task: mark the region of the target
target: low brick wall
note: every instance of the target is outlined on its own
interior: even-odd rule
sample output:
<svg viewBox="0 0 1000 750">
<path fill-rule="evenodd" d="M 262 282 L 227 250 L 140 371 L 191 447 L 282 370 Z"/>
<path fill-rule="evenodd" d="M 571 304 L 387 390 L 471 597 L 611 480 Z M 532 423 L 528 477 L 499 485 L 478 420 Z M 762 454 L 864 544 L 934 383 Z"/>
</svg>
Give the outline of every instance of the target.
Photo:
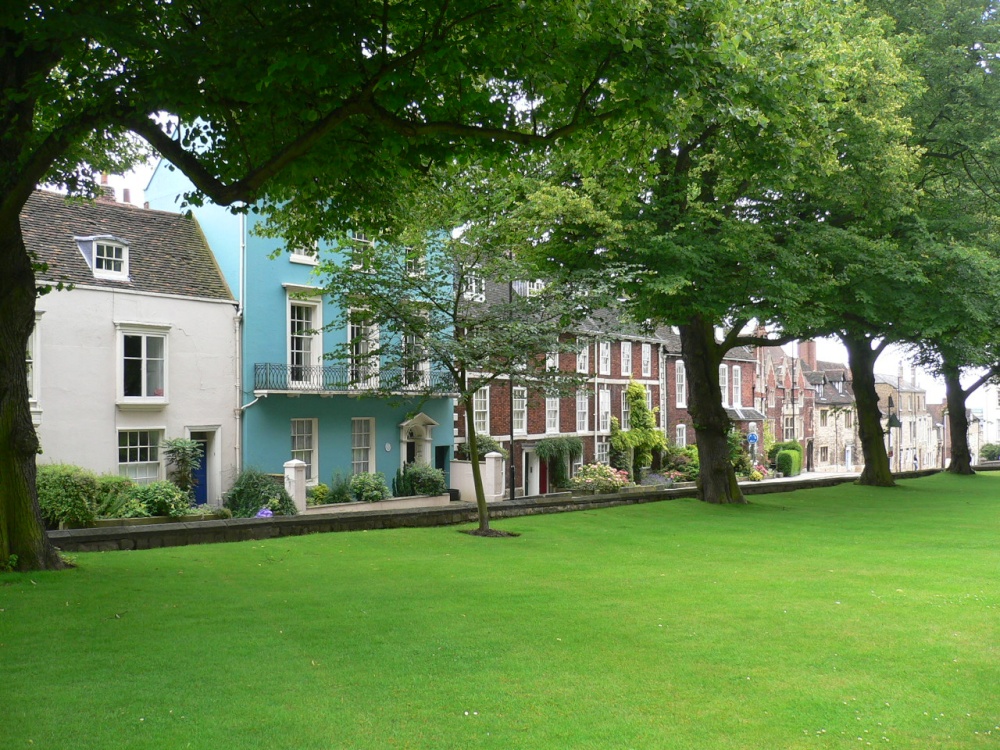
<svg viewBox="0 0 1000 750">
<path fill-rule="evenodd" d="M 67 552 L 137 550 L 186 545 L 259 540 L 319 533 L 453 525 L 477 521 L 476 503 L 458 502 L 446 506 L 412 509 L 359 511 L 347 514 L 341 513 L 315 514 L 286 517 L 231 519 L 125 527 L 127 526 L 51 531 L 47 534 L 55 546 Z M 635 490 L 622 494 L 572 496 L 569 492 L 490 503 L 490 519 L 576 511 L 663 501 L 697 496 L 696 488 Z M 793 491 L 806 488 L 831 486 L 854 481 L 854 477 L 826 477 L 810 475 L 806 478 L 756 482 L 740 484 L 745 496 Z M 894 475 L 899 479 L 931 475 L 936 469 Z"/>
</svg>

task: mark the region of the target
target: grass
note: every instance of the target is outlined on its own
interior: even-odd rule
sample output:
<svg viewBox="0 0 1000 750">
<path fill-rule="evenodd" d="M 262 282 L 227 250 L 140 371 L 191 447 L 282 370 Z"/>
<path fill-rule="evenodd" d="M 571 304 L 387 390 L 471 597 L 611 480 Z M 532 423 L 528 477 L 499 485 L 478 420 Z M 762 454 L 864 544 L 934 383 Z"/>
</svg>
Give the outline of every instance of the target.
<svg viewBox="0 0 1000 750">
<path fill-rule="evenodd" d="M 0 744 L 5 748 L 290 748 L 658 748 L 995 748 L 1000 738 L 1000 474 L 964 478 L 937 476 L 882 490 L 845 486 L 757 498 L 747 507 L 715 507 L 687 500 L 588 512 L 507 520 L 495 525 L 522 534 L 514 539 L 480 539 L 446 528 L 321 535 L 264 542 L 75 556 L 79 568 L 62 574 L 0 575 Z"/>
</svg>

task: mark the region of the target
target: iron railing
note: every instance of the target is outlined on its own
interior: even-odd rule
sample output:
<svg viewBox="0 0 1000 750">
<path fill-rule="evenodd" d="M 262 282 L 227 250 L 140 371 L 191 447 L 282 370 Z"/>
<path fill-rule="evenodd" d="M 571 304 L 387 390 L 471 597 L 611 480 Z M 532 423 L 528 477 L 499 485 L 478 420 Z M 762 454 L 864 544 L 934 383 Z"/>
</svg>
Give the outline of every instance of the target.
<svg viewBox="0 0 1000 750">
<path fill-rule="evenodd" d="M 384 368 L 350 365 L 316 366 L 303 366 L 278 363 L 256 363 L 254 367 L 254 391 L 282 391 L 325 393 L 342 393 L 351 394 L 380 391 L 394 393 L 435 393 L 450 394 L 455 390 L 451 375 L 445 371 L 429 371 L 421 369 Z"/>
</svg>

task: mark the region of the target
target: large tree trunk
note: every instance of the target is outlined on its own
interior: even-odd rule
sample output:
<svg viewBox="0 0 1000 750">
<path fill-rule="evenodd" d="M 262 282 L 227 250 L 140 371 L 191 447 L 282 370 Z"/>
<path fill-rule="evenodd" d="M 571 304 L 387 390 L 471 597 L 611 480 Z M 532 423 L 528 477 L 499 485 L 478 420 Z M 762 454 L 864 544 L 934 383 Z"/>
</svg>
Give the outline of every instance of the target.
<svg viewBox="0 0 1000 750">
<path fill-rule="evenodd" d="M 874 365 L 878 355 L 872 349 L 869 341 L 863 338 L 856 339 L 849 336 L 840 337 L 847 350 L 853 379 L 853 387 L 858 413 L 858 431 L 861 442 L 864 461 L 864 468 L 858 481 L 859 484 L 873 486 L 894 486 L 888 455 L 886 451 L 877 394 L 875 386 Z"/>
<path fill-rule="evenodd" d="M 19 223 L 17 219 L 0 225 L 0 568 L 10 565 L 16 556 L 16 568 L 20 570 L 59 569 L 65 566 L 45 534 L 37 502 L 35 457 L 39 446 L 31 418 L 28 400 L 26 350 L 28 340 L 35 322 L 35 281 L 31 263 L 23 242 Z"/>
<path fill-rule="evenodd" d="M 479 521 L 478 532 L 486 532 L 490 531 L 488 506 L 486 502 L 479 457 L 477 435 L 475 428 L 474 405 L 474 393 L 467 390 L 462 399 L 465 410 L 466 420 L 466 435 L 473 478 L 476 495 L 476 499 Z"/>
<path fill-rule="evenodd" d="M 971 463 L 971 453 L 968 442 L 968 431 L 969 423 L 966 410 L 966 402 L 968 394 L 961 386 L 959 369 L 945 362 L 942 371 L 946 385 L 946 397 L 948 412 L 948 427 L 951 439 L 951 462 L 948 468 L 949 473 L 964 475 L 974 474 Z"/>
<path fill-rule="evenodd" d="M 698 485 L 699 495 L 703 501 L 722 504 L 746 502 L 737 482 L 735 471 L 730 460 L 727 437 L 731 424 L 722 403 L 719 375 L 719 368 L 724 353 L 715 340 L 714 325 L 697 315 L 692 321 L 679 327 L 684 361 L 688 373 L 690 394 L 688 409 L 694 424 L 700 464 Z"/>
</svg>

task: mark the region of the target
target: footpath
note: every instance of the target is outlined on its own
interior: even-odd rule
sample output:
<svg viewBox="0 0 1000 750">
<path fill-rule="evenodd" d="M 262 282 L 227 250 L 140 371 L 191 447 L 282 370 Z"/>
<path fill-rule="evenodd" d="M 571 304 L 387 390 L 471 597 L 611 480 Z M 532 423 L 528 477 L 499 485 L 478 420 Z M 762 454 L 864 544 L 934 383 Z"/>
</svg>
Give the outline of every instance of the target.
<svg viewBox="0 0 1000 750">
<path fill-rule="evenodd" d="M 48 536 L 55 546 L 65 552 L 132 550 L 265 539 L 319 533 L 453 525 L 475 522 L 477 518 L 476 503 L 460 501 L 443 506 L 389 510 L 365 510 L 349 513 L 313 513 L 295 516 L 277 516 L 269 518 L 242 518 L 137 526 L 126 526 L 48 531 Z M 573 495 L 569 492 L 518 498 L 488 504 L 491 520 L 538 514 L 568 512 L 696 497 L 695 487 L 661 489 L 649 488 L 632 488 L 620 493 L 600 495 Z M 858 472 L 810 473 L 792 477 L 740 483 L 744 494 L 749 496 L 836 485 L 857 480 Z M 921 477 L 937 473 L 939 468 L 893 474 L 898 479 Z"/>
</svg>

